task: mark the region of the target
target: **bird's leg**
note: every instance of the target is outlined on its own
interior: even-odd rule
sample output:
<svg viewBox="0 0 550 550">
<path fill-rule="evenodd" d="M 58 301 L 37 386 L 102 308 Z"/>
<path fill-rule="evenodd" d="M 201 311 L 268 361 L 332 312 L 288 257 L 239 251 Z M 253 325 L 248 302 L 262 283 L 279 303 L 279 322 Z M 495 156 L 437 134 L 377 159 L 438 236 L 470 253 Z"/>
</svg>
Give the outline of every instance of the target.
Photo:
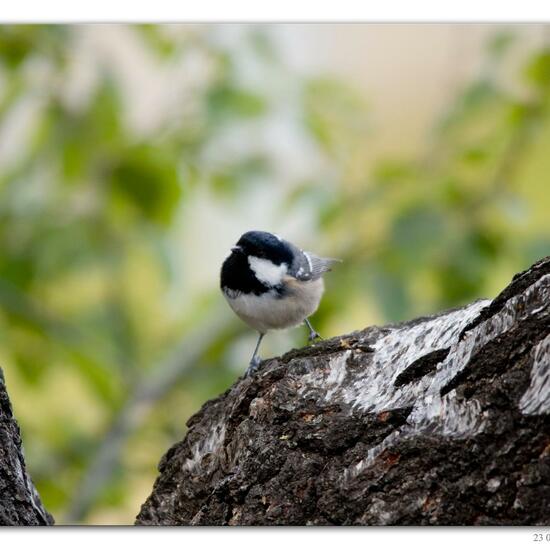
<svg viewBox="0 0 550 550">
<path fill-rule="evenodd" d="M 308 337 L 308 341 L 311 342 L 317 338 L 322 339 L 322 338 L 319 333 L 316 332 L 313 328 L 308 318 L 304 318 L 306 319 L 304 321 L 307 326 L 308 327 L 310 332 Z"/>
<path fill-rule="evenodd" d="M 252 357 L 250 361 L 249 366 L 244 376 L 249 376 L 253 374 L 257 369 L 260 365 L 261 359 L 258 355 L 259 346 L 262 340 L 266 333 L 259 333 L 259 337 Z"/>
</svg>

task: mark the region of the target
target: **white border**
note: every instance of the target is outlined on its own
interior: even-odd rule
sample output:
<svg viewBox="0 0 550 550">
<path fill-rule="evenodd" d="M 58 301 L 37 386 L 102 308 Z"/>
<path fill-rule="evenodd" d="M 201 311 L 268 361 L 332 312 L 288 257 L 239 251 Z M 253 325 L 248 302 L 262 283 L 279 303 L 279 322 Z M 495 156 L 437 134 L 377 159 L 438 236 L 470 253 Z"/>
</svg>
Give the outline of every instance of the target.
<svg viewBox="0 0 550 550">
<path fill-rule="evenodd" d="M 166 22 L 177 21 L 210 22 L 288 22 L 292 21 L 315 22 L 379 21 L 390 22 L 442 22 L 446 21 L 481 22 L 525 22 L 550 21 L 550 3 L 543 0 L 465 0 L 455 1 L 429 0 L 385 0 L 381 1 L 357 0 L 278 0 L 272 1 L 250 0 L 200 0 L 196 2 L 181 0 L 134 0 L 127 2 L 112 0 L 97 0 L 80 2 L 73 0 L 18 0 L 11 2 L 3 0 L 0 12 L 0 22 L 108 22 L 113 21 L 136 22 Z"/>
<path fill-rule="evenodd" d="M 345 547 L 361 550 L 382 548 L 386 549 L 421 550 L 462 549 L 466 546 L 473 548 L 497 548 L 501 550 L 516 550 L 524 548 L 548 548 L 548 542 L 533 542 L 534 534 L 550 535 L 550 527 L 488 528 L 444 528 L 432 527 L 414 528 L 386 527 L 270 528 L 163 528 L 159 527 L 107 528 L 82 527 L 78 528 L 28 528 L 4 529 L 0 534 L 3 548 L 24 548 L 28 546 L 42 549 L 69 550 L 97 550 L 99 545 L 106 548 L 120 548 L 125 545 L 133 550 L 156 548 L 189 548 L 229 550 L 267 550 L 285 548 L 308 548 L 318 550 L 332 550 Z"/>
</svg>

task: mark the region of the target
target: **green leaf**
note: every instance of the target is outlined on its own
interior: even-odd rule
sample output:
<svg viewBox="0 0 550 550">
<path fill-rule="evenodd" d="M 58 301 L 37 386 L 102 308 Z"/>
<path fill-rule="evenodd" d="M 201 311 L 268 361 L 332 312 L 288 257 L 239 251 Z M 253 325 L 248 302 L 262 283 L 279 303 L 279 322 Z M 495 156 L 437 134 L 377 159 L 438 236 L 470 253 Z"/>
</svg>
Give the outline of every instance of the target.
<svg viewBox="0 0 550 550">
<path fill-rule="evenodd" d="M 166 35 L 163 25 L 153 24 L 140 24 L 132 27 L 137 34 L 150 49 L 161 58 L 169 58 L 177 51 L 178 45 L 170 37 Z"/>
<path fill-rule="evenodd" d="M 62 25 L 30 25 L 2 24 L 0 28 L 0 64 L 11 70 L 16 70 L 30 57 L 38 54 L 56 62 L 63 62 L 67 53 L 66 46 L 67 29 Z"/>
<path fill-rule="evenodd" d="M 524 74 L 527 82 L 531 84 L 536 88 L 543 90 L 548 88 L 550 85 L 550 49 L 545 49 L 535 54 L 527 64 L 524 70 Z"/>
<path fill-rule="evenodd" d="M 489 156 L 487 151 L 483 148 L 473 146 L 475 147 L 469 147 L 464 150 L 461 155 L 461 160 L 469 165 L 475 166 L 483 164 L 487 160 Z"/>
<path fill-rule="evenodd" d="M 267 104 L 264 98 L 257 93 L 236 87 L 224 82 L 221 85 L 217 86 L 210 91 L 207 96 L 207 108 L 210 115 L 214 120 L 219 121 L 229 118 L 254 118 L 263 115 L 267 109 Z"/>
<path fill-rule="evenodd" d="M 119 158 L 110 175 L 110 186 L 114 197 L 122 207 L 125 203 L 129 203 L 147 220 L 165 225 L 170 222 L 179 204 L 182 192 L 182 188 L 179 181 L 176 159 L 165 153 L 162 149 L 147 145 L 138 145 L 128 150 Z"/>
<path fill-rule="evenodd" d="M 389 244 L 393 253 L 401 258 L 410 266 L 415 266 L 427 261 L 439 247 L 445 237 L 446 227 L 440 211 L 435 208 L 416 204 L 397 215 L 393 223 Z"/>
</svg>

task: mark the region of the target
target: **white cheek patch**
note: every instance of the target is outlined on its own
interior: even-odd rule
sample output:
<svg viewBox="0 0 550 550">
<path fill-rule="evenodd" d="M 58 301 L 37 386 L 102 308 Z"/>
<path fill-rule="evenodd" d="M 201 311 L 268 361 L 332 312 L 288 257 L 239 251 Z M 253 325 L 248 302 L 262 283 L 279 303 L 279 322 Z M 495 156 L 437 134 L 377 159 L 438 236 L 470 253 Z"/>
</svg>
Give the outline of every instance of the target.
<svg viewBox="0 0 550 550">
<path fill-rule="evenodd" d="M 258 280 L 269 286 L 276 286 L 281 284 L 283 276 L 287 273 L 288 265 L 284 263 L 277 265 L 266 259 L 259 258 L 254 256 L 248 256 L 248 262 Z"/>
</svg>

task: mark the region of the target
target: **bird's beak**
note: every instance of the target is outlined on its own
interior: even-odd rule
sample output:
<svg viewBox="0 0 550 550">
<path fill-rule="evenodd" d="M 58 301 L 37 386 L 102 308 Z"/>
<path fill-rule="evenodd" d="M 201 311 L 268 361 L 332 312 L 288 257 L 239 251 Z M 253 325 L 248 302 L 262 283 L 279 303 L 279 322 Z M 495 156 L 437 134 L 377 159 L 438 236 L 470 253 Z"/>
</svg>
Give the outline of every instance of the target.
<svg viewBox="0 0 550 550">
<path fill-rule="evenodd" d="M 238 252 L 242 250 L 240 246 L 233 246 L 231 249 L 232 252 Z"/>
</svg>

